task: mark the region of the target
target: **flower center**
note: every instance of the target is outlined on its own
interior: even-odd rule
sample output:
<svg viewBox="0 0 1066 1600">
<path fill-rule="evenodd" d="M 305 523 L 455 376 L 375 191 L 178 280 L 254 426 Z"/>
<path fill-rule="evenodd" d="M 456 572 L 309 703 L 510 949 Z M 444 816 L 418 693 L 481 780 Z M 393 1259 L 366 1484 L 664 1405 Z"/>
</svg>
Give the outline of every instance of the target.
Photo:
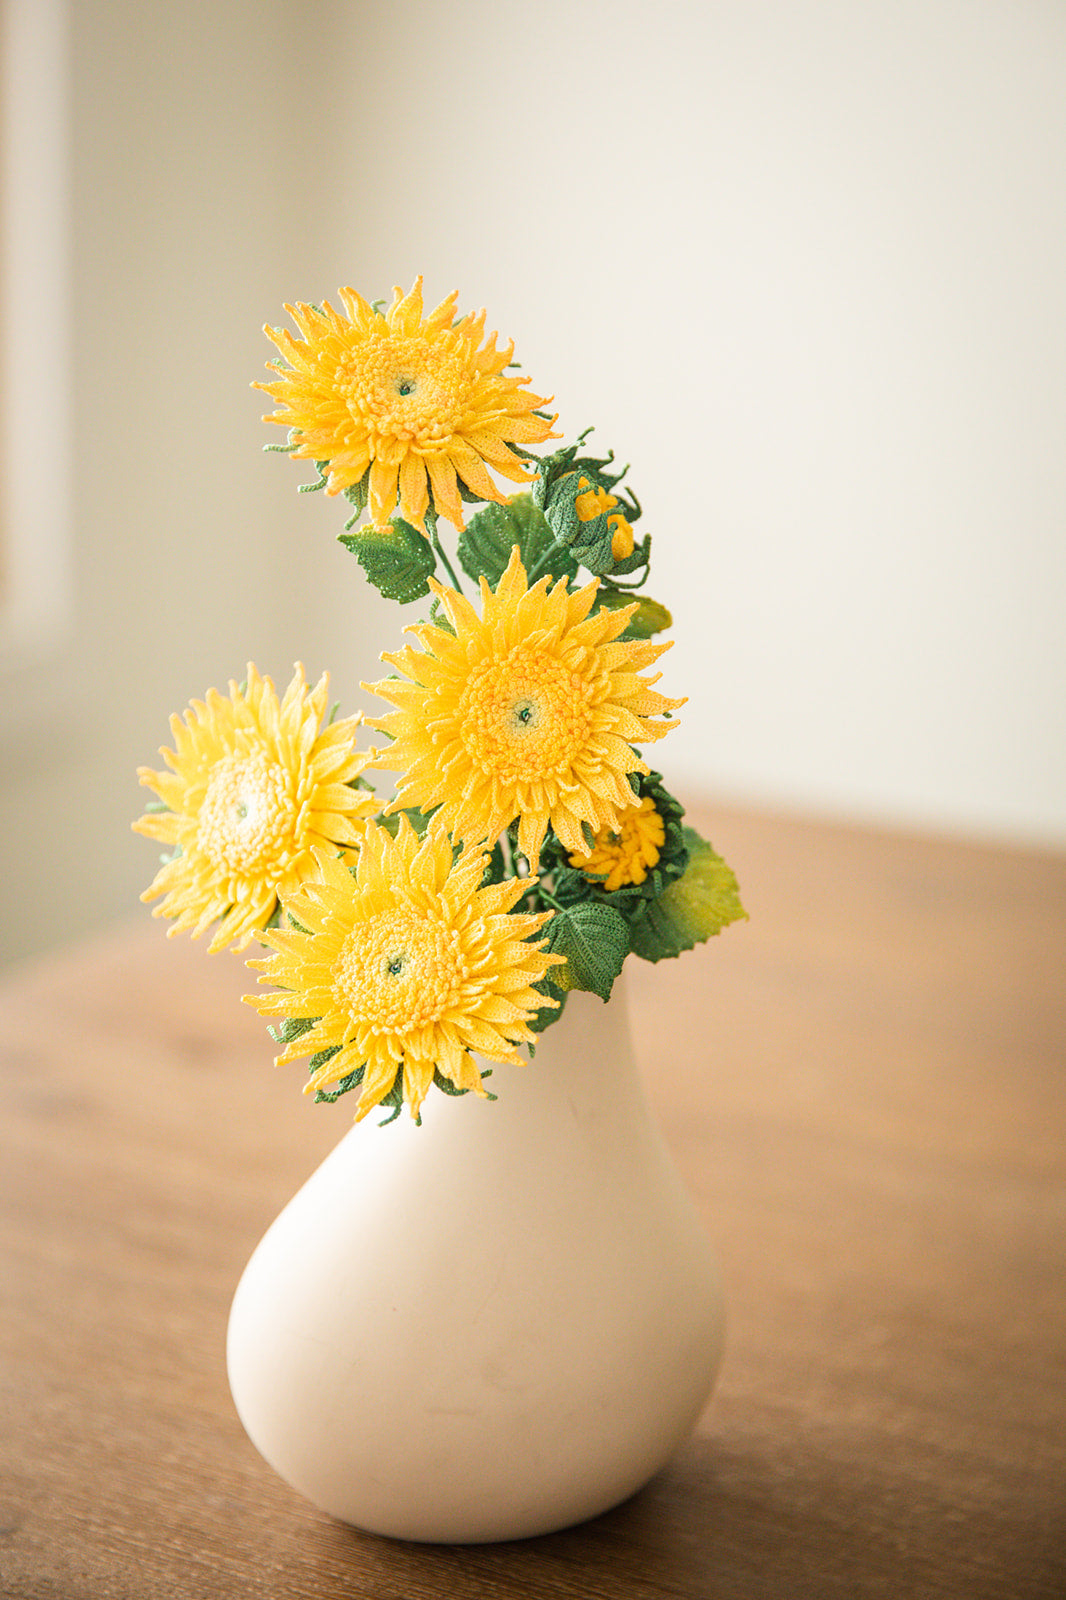
<svg viewBox="0 0 1066 1600">
<path fill-rule="evenodd" d="M 459 700 L 460 733 L 470 757 L 487 774 L 506 784 L 566 774 L 590 735 L 589 705 L 593 685 L 549 653 L 526 645 L 518 645 L 502 660 L 488 661 L 473 671 Z"/>
<path fill-rule="evenodd" d="M 227 873 L 258 876 L 276 870 L 292 850 L 297 810 L 287 771 L 261 750 L 247 756 L 232 755 L 219 762 L 212 773 L 198 817 L 197 844 L 215 867 Z"/>
<path fill-rule="evenodd" d="M 446 441 L 460 428 L 469 379 L 461 348 L 453 341 L 431 343 L 423 336 L 382 335 L 369 341 L 359 354 L 340 361 L 336 376 L 352 417 L 366 427 L 369 433 L 429 447 Z"/>
<path fill-rule="evenodd" d="M 408 909 L 393 909 L 373 915 L 353 928 L 342 944 L 334 971 L 334 997 L 353 1023 L 369 1023 L 371 1033 L 402 1032 L 439 1021 L 460 998 L 462 985 L 468 974 L 457 929 Z"/>
</svg>

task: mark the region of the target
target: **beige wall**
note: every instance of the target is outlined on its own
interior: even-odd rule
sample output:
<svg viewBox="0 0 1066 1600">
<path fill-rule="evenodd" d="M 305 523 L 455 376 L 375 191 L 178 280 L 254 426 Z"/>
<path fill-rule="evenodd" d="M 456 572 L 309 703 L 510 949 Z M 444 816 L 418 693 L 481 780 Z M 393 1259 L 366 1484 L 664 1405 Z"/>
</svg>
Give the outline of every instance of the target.
<svg viewBox="0 0 1066 1600">
<path fill-rule="evenodd" d="M 674 608 L 678 637 L 663 687 L 691 696 L 683 730 L 657 752 L 678 784 L 771 803 L 1026 839 L 1066 841 L 1064 693 L 1066 278 L 1066 11 L 1041 3 L 831 3 L 519 4 L 511 0 L 145 5 L 142 0 L 75 0 L 71 59 L 73 629 L 66 643 L 21 677 L 0 725 L 5 953 L 37 948 L 130 907 L 152 871 L 152 848 L 126 831 L 140 804 L 131 769 L 154 758 L 170 711 L 254 660 L 280 677 L 299 654 L 312 672 L 329 665 L 346 710 L 399 619 L 370 598 L 334 541 L 337 507 L 295 495 L 296 468 L 261 453 L 263 400 L 246 389 L 270 352 L 259 327 L 288 297 L 323 298 L 348 281 L 377 296 L 425 271 L 427 294 L 485 306 L 572 434 L 588 424 L 626 460 L 657 544 L 651 590 Z"/>
<path fill-rule="evenodd" d="M 689 782 L 740 796 L 928 825 L 1066 842 L 1066 450 L 1066 7 L 1029 0 L 728 0 L 720 4 L 479 0 L 463 5 L 391 5 L 373 66 L 344 104 L 348 145 L 380 180 L 369 238 L 357 214 L 346 219 L 376 285 L 425 267 L 433 293 L 457 286 L 519 340 L 519 356 L 557 400 L 570 434 L 595 421 L 598 440 L 630 461 L 657 551 L 651 588 L 675 608 L 678 646 L 665 666 L 669 686 L 692 694 L 682 731 L 657 753 Z M 353 53 L 362 7 L 348 8 Z"/>
<path fill-rule="evenodd" d="M 157 850 L 128 831 L 143 799 L 133 769 L 156 762 L 171 711 L 242 670 L 248 658 L 285 680 L 297 655 L 315 673 L 328 664 L 330 641 L 349 629 L 338 605 L 320 627 L 317 594 L 335 576 L 332 520 L 296 497 L 294 470 L 262 451 L 264 398 L 248 389 L 271 351 L 260 327 L 294 291 L 319 277 L 318 216 L 337 191 L 336 138 L 317 136 L 317 96 L 333 104 L 344 86 L 308 56 L 290 72 L 292 6 L 231 0 L 219 5 L 144 5 L 141 0 L 79 0 L 69 8 L 70 397 L 73 608 L 66 636 L 5 659 L 0 719 L 3 952 L 9 958 L 61 941 L 131 908 L 155 869 Z M 363 596 L 353 585 L 355 617 Z"/>
</svg>

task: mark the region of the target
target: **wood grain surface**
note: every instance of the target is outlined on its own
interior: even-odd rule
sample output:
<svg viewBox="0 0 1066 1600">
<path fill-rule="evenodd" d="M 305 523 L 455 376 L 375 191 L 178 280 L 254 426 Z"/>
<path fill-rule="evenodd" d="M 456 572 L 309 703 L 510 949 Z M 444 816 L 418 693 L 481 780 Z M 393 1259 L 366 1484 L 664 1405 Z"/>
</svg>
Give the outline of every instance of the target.
<svg viewBox="0 0 1066 1600">
<path fill-rule="evenodd" d="M 722 1258 L 732 1321 L 721 1382 L 696 1436 L 648 1489 L 614 1512 L 556 1536 L 508 1545 L 451 1548 L 395 1544 L 332 1523 L 278 1481 L 246 1440 L 227 1396 L 223 1342 L 229 1298 L 256 1238 L 349 1124 L 346 1106 L 316 1107 L 299 1095 L 299 1068 L 275 1070 L 261 1021 L 237 1000 L 252 984 L 239 959 L 166 937 L 146 916 L 92 943 L 11 972 L 3 988 L 0 1201 L 0 1593 L 12 1600 L 333 1600 L 662 1600 L 828 1600 L 868 1596 L 1062 1600 L 1066 1593 L 1066 1090 L 1066 860 L 725 810 L 696 819 L 737 868 L 752 919 L 679 962 L 633 966 L 633 1033 L 659 1117 Z"/>
</svg>

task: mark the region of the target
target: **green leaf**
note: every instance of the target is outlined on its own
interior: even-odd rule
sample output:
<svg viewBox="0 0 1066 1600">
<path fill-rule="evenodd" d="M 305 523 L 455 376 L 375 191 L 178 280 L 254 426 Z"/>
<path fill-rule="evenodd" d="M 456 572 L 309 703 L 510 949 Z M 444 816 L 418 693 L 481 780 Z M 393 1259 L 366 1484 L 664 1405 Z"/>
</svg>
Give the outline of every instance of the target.
<svg viewBox="0 0 1066 1600">
<path fill-rule="evenodd" d="M 315 1018 L 290 1018 L 284 1019 L 280 1026 L 276 1027 L 268 1025 L 268 1032 L 275 1043 L 284 1045 L 310 1031 L 319 1019 Z"/>
<path fill-rule="evenodd" d="M 550 976 L 551 982 L 560 989 L 580 989 L 594 992 L 605 1001 L 609 998 L 614 980 L 620 974 L 629 946 L 629 931 L 625 918 L 611 907 L 585 900 L 556 913 L 546 927 L 549 950 L 566 957 L 567 967 L 552 968 Z"/>
<path fill-rule="evenodd" d="M 672 616 L 665 606 L 647 596 L 601 584 L 597 597 L 597 604 L 612 610 L 620 609 L 636 601 L 638 609 L 634 612 L 621 638 L 626 639 L 645 639 L 672 626 L 673 622 Z"/>
<path fill-rule="evenodd" d="M 403 604 L 425 596 L 429 591 L 428 579 L 436 570 L 436 558 L 429 540 L 417 529 L 397 516 L 392 522 L 383 526 L 368 525 L 353 533 L 340 535 L 340 541 L 354 554 L 370 580 L 386 599 L 393 599 Z"/>
<path fill-rule="evenodd" d="M 391 1114 L 378 1124 L 379 1127 L 384 1127 L 395 1121 L 400 1116 L 403 1106 L 403 1070 L 401 1062 L 397 1067 L 397 1071 L 390 1090 L 378 1103 L 378 1109 L 391 1108 Z M 421 1126 L 421 1117 L 417 1115 L 415 1119 L 416 1125 Z"/>
<path fill-rule="evenodd" d="M 559 988 L 553 983 L 550 974 L 532 985 L 533 989 L 548 1000 L 554 1000 L 557 1005 L 546 1005 L 537 1009 L 527 1021 L 527 1026 L 535 1035 L 543 1032 L 560 1018 L 567 999 L 567 991 Z M 533 1055 L 535 1047 L 530 1046 L 530 1054 Z M 563 969 L 552 968 L 552 973 Z"/>
<path fill-rule="evenodd" d="M 576 576 L 577 563 L 567 551 L 553 548 L 555 539 L 542 511 L 534 504 L 530 494 L 514 496 L 508 505 L 490 503 L 470 519 L 464 532 L 460 534 L 457 547 L 459 560 L 466 572 L 476 580 L 482 576 L 495 588 L 508 564 L 513 548 L 517 544 L 527 575 L 551 551 L 548 567 L 554 579 Z"/>
<path fill-rule="evenodd" d="M 369 468 L 363 477 L 357 482 L 348 486 L 344 491 L 344 498 L 356 508 L 356 517 L 352 518 L 347 526 L 352 526 L 365 509 L 369 499 Z"/>
<path fill-rule="evenodd" d="M 330 1089 L 317 1089 L 314 1094 L 315 1103 L 333 1104 L 342 1096 L 360 1085 L 365 1075 L 365 1064 L 362 1064 L 341 1079 Z M 340 1051 L 341 1046 L 331 1046 L 311 1056 L 308 1065 L 309 1073 L 313 1074 Z"/>
<path fill-rule="evenodd" d="M 644 903 L 630 930 L 632 949 L 639 957 L 652 962 L 675 957 L 717 934 L 730 923 L 748 918 L 740 901 L 736 877 L 729 866 L 695 830 L 686 826 L 683 830 L 689 853 L 689 863 L 681 877 L 670 883 L 659 897 Z"/>
<path fill-rule="evenodd" d="M 614 462 L 614 451 L 610 450 L 605 458 L 582 456 L 578 452 L 594 429 L 591 425 L 581 433 L 573 445 L 563 447 L 540 459 L 538 475 L 532 486 L 533 498 L 538 505 L 546 507 L 552 496 L 552 490 L 558 479 L 577 469 L 591 474 L 610 490 L 625 477 L 628 467 L 615 475 L 606 471 Z"/>
<path fill-rule="evenodd" d="M 433 1083 L 441 1092 L 453 1097 L 459 1097 L 469 1094 L 470 1090 L 458 1086 L 438 1069 L 434 1069 Z M 492 1075 L 492 1068 L 479 1069 L 483 1087 L 486 1079 Z M 498 1097 L 488 1089 L 484 1091 L 485 1098 L 494 1102 Z"/>
<path fill-rule="evenodd" d="M 321 460 L 314 463 L 318 476 L 317 482 L 299 484 L 297 492 L 302 494 L 323 491 L 328 485 L 328 472 L 329 464 L 328 460 Z M 291 440 L 289 444 L 283 447 L 277 447 L 288 451 L 296 447 Z"/>
</svg>

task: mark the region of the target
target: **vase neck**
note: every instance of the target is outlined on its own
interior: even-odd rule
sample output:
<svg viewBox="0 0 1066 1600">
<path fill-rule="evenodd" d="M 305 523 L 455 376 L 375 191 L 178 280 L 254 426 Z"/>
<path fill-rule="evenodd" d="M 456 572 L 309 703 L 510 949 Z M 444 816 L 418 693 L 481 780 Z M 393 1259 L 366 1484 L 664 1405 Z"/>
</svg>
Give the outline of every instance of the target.
<svg viewBox="0 0 1066 1600">
<path fill-rule="evenodd" d="M 614 1093 L 631 1080 L 636 1083 L 637 1075 L 630 1034 L 627 984 L 624 973 L 615 981 L 610 1000 L 606 1003 L 593 993 L 575 990 L 568 994 L 562 1016 L 537 1037 L 536 1052 L 530 1068 L 532 1073 L 566 1072 L 569 1093 L 577 1093 L 583 1085 L 594 1093 L 603 1093 L 608 1075 Z"/>
</svg>

